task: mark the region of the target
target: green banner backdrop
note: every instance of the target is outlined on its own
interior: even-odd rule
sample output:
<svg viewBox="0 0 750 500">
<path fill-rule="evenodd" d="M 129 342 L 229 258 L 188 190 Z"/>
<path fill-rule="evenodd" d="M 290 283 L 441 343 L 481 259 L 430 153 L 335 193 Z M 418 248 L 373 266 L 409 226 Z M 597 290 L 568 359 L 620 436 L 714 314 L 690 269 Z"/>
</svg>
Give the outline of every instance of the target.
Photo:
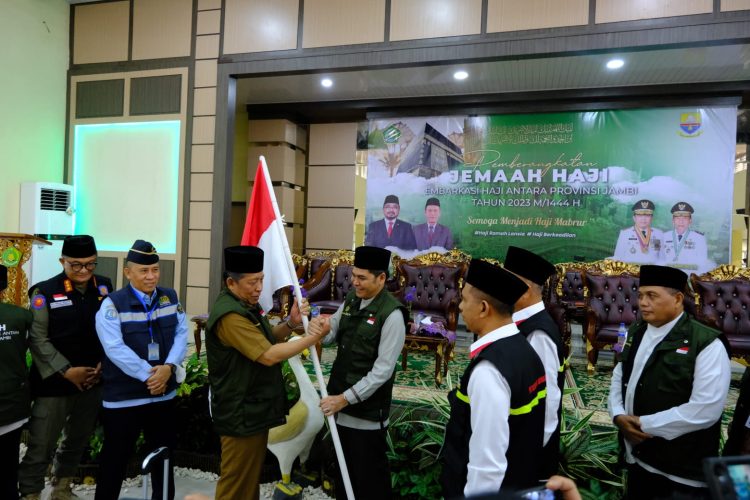
<svg viewBox="0 0 750 500">
<path fill-rule="evenodd" d="M 661 263 L 700 273 L 729 260 L 736 123 L 736 107 L 699 107 L 459 117 L 407 118 L 369 121 L 366 244 L 391 248 L 405 256 L 454 246 L 474 256 L 502 259 L 509 244 L 524 247 L 556 262 L 614 257 L 632 263 Z"/>
</svg>

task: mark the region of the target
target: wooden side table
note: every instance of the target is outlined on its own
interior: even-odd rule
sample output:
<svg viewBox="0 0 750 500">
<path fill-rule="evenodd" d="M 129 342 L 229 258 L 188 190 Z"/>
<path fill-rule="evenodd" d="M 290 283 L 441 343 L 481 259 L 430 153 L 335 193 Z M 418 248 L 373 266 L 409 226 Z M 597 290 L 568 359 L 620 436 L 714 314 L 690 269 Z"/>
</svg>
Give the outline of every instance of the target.
<svg viewBox="0 0 750 500">
<path fill-rule="evenodd" d="M 417 335 L 407 334 L 402 351 L 402 369 L 406 372 L 408 359 L 408 351 L 431 351 L 435 353 L 435 368 L 434 377 L 436 386 L 441 386 L 443 378 L 447 374 L 448 364 L 455 344 L 443 336 L 436 337 L 432 336 Z"/>
</svg>

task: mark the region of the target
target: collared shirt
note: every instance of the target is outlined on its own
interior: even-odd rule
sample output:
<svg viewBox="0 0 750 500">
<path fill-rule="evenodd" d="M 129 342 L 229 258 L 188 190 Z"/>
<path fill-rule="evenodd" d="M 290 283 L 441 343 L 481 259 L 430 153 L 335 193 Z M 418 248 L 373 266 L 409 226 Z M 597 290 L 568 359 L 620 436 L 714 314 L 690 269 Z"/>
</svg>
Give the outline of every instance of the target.
<svg viewBox="0 0 750 500">
<path fill-rule="evenodd" d="M 640 416 L 641 429 L 644 433 L 670 440 L 693 431 L 704 429 L 715 423 L 721 416 L 726 401 L 731 375 L 730 364 L 724 347 L 720 340 L 716 339 L 701 351 L 697 357 L 694 370 L 692 391 L 689 401 L 675 407 L 650 415 Z M 655 348 L 666 336 L 683 315 L 660 327 L 648 325 L 634 360 L 633 368 L 624 399 L 622 393 L 622 363 L 616 366 L 612 376 L 608 405 L 610 415 L 613 419 L 619 415 L 633 415 L 633 405 L 636 386 L 645 365 Z M 648 471 L 664 476 L 673 481 L 695 487 L 705 487 L 706 483 L 679 477 L 664 473 L 639 460 L 632 455 L 632 445 L 625 439 L 625 456 L 628 463 L 636 463 Z"/>
<path fill-rule="evenodd" d="M 508 465 L 506 454 L 509 445 L 510 387 L 506 380 L 491 362 L 482 360 L 475 366 L 468 382 L 468 393 L 471 409 L 471 425 L 472 433 L 469 444 L 469 458 L 467 480 L 464 490 L 466 496 L 499 491 Z M 514 322 L 485 334 L 470 346 L 471 358 L 496 341 L 520 333 Z"/>
<path fill-rule="evenodd" d="M 371 370 L 361 379 L 343 393 L 349 404 L 354 404 L 367 399 L 380 387 L 389 380 L 395 368 L 405 340 L 405 327 L 401 311 L 396 309 L 385 320 L 382 327 L 378 349 L 378 355 Z M 337 424 L 347 427 L 357 429 L 373 430 L 381 428 L 381 423 L 355 417 L 339 412 L 336 416 Z M 327 345 L 335 342 L 339 323 L 344 304 L 342 304 L 330 319 L 331 331 L 323 340 L 323 344 Z M 360 300 L 360 309 L 367 307 L 374 298 Z M 388 425 L 387 419 L 382 425 Z"/>
<path fill-rule="evenodd" d="M 145 359 L 141 358 L 129 347 L 124 343 L 120 326 L 120 318 L 118 314 L 116 320 L 106 320 L 105 315 L 107 310 L 117 311 L 110 298 L 105 298 L 96 317 L 96 327 L 97 333 L 106 355 L 115 365 L 127 375 L 144 382 L 152 375 L 151 371 L 152 367 Z M 178 322 L 172 347 L 166 358 L 165 364 L 181 365 L 186 353 L 188 328 L 185 313 L 177 311 Z M 162 396 L 114 402 L 103 401 L 103 407 L 108 408 L 118 408 L 138 406 L 150 403 L 155 403 L 171 399 L 176 395 L 176 389 Z M 141 300 L 145 300 L 146 294 L 129 285 L 134 292 Z M 156 290 L 150 296 L 151 300 L 155 299 Z"/>
<path fill-rule="evenodd" d="M 534 330 L 528 335 L 527 339 L 543 363 L 547 382 L 547 391 L 545 411 L 544 445 L 546 445 L 557 427 L 558 421 L 558 409 L 561 401 L 562 393 L 557 383 L 560 365 L 557 351 L 557 347 L 551 337 L 542 330 Z M 546 309 L 541 301 L 513 313 L 513 321 L 517 324 Z"/>
</svg>

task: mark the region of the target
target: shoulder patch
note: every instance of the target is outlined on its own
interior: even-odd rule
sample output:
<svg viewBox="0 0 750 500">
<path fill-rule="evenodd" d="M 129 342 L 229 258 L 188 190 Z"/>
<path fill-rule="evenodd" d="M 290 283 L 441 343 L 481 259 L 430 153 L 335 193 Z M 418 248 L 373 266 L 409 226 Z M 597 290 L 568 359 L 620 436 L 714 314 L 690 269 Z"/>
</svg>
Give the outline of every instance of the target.
<svg viewBox="0 0 750 500">
<path fill-rule="evenodd" d="M 36 294 L 32 299 L 31 304 L 31 308 L 35 310 L 40 310 L 46 306 L 46 300 L 45 296 L 41 294 Z"/>
<path fill-rule="evenodd" d="M 179 304 L 178 302 L 177 307 L 177 312 L 180 313 L 184 313 L 184 310 L 180 302 Z"/>
<path fill-rule="evenodd" d="M 107 308 L 104 314 L 105 319 L 109 320 L 113 320 L 117 319 L 118 315 L 116 310 L 113 308 Z"/>
</svg>

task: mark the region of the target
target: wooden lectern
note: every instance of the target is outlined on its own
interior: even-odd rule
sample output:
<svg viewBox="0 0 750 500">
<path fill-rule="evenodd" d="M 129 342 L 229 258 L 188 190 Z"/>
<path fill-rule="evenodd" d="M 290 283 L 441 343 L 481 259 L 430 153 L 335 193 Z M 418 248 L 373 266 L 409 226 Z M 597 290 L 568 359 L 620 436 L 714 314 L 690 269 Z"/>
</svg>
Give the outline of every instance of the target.
<svg viewBox="0 0 750 500">
<path fill-rule="evenodd" d="M 51 245 L 51 242 L 39 237 L 28 234 L 0 233 L 0 263 L 6 266 L 8 270 L 8 286 L 0 295 L 0 302 L 13 304 L 27 309 L 29 305 L 28 289 L 29 285 L 27 277 L 22 267 L 31 257 L 32 244 L 39 243 Z"/>
</svg>

